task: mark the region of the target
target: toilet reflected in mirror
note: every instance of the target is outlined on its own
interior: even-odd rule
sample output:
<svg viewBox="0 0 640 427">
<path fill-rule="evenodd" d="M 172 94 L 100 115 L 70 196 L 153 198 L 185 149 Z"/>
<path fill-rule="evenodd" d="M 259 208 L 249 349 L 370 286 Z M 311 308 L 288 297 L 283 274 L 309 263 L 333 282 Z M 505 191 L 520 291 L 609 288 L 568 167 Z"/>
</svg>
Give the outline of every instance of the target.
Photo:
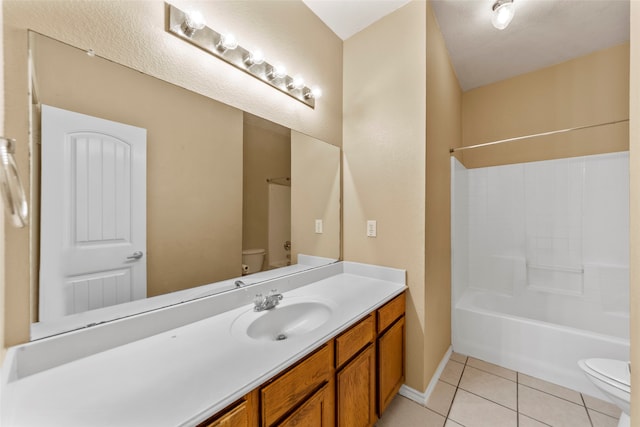
<svg viewBox="0 0 640 427">
<path fill-rule="evenodd" d="M 265 249 L 248 249 L 242 251 L 242 270 L 244 275 L 255 273 L 263 270 L 264 261 L 266 253 Z"/>
</svg>

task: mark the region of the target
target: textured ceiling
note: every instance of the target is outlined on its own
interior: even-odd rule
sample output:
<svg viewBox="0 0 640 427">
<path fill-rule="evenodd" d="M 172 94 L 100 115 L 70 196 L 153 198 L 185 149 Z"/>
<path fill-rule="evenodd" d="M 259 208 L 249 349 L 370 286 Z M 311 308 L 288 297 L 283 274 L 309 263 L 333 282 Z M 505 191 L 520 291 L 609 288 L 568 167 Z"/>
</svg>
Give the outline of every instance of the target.
<svg viewBox="0 0 640 427">
<path fill-rule="evenodd" d="M 489 21 L 494 0 L 432 0 L 431 2 L 460 84 L 464 91 L 542 68 L 625 42 L 629 40 L 629 0 L 514 0 L 516 11 L 511 25 L 502 31 L 494 29 Z M 407 0 L 303 0 L 336 34 L 344 40 L 407 3 Z"/>
<path fill-rule="evenodd" d="M 504 31 L 496 30 L 490 23 L 492 0 L 433 0 L 432 4 L 460 84 L 463 90 L 467 90 L 572 59 L 598 50 L 617 45 L 629 40 L 629 0 L 514 0 L 516 11 L 512 22 Z"/>
</svg>

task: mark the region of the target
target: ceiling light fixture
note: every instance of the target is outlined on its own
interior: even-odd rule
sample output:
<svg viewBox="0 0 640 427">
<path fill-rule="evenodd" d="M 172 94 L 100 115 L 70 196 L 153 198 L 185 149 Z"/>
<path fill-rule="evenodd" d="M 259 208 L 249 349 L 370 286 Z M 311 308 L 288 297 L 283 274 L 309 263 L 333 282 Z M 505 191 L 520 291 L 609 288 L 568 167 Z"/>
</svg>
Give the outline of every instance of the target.
<svg viewBox="0 0 640 427">
<path fill-rule="evenodd" d="M 167 4 L 168 22 L 167 31 L 175 36 L 196 46 L 208 53 L 222 60 L 268 85 L 286 94 L 310 107 L 315 109 L 315 100 L 321 96 L 321 91 L 316 88 L 312 89 L 306 86 L 303 79 L 299 76 L 291 77 L 282 65 L 267 62 L 262 52 L 256 49 L 251 51 L 239 45 L 235 36 L 230 33 L 220 33 L 207 26 L 203 14 L 197 11 L 191 11 L 187 12 L 177 8 L 171 4 Z"/>
<path fill-rule="evenodd" d="M 513 0 L 497 0 L 492 7 L 492 13 L 491 20 L 492 24 L 496 29 L 501 30 L 505 29 L 510 23 L 513 18 L 515 13 L 515 9 L 514 5 Z"/>
</svg>

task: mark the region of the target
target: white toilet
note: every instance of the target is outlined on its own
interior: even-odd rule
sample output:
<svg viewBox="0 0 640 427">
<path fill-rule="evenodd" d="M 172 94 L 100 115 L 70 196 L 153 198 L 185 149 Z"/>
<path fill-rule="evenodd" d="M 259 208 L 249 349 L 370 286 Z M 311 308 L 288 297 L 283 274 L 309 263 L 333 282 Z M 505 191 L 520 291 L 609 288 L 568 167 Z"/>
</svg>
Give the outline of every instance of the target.
<svg viewBox="0 0 640 427">
<path fill-rule="evenodd" d="M 248 249 L 242 251 L 243 275 L 248 274 L 259 272 L 263 269 L 264 259 L 266 253 L 264 249 Z"/>
<path fill-rule="evenodd" d="M 618 427 L 630 427 L 630 370 L 628 362 L 610 359 L 592 358 L 594 359 L 583 359 L 578 362 L 579 367 L 583 370 L 586 375 L 602 392 L 624 412 L 621 415 Z"/>
</svg>

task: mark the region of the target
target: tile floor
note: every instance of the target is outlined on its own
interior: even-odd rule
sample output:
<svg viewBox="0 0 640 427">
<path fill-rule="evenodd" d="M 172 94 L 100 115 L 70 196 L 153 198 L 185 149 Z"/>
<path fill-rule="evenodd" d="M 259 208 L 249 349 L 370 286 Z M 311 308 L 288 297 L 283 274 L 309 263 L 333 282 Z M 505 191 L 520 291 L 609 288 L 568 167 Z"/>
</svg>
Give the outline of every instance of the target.
<svg viewBox="0 0 640 427">
<path fill-rule="evenodd" d="M 528 427 L 616 427 L 621 412 L 615 405 L 548 382 L 477 359 L 453 353 L 425 407 L 399 395 L 392 402 L 376 425 L 378 427 Z"/>
</svg>

